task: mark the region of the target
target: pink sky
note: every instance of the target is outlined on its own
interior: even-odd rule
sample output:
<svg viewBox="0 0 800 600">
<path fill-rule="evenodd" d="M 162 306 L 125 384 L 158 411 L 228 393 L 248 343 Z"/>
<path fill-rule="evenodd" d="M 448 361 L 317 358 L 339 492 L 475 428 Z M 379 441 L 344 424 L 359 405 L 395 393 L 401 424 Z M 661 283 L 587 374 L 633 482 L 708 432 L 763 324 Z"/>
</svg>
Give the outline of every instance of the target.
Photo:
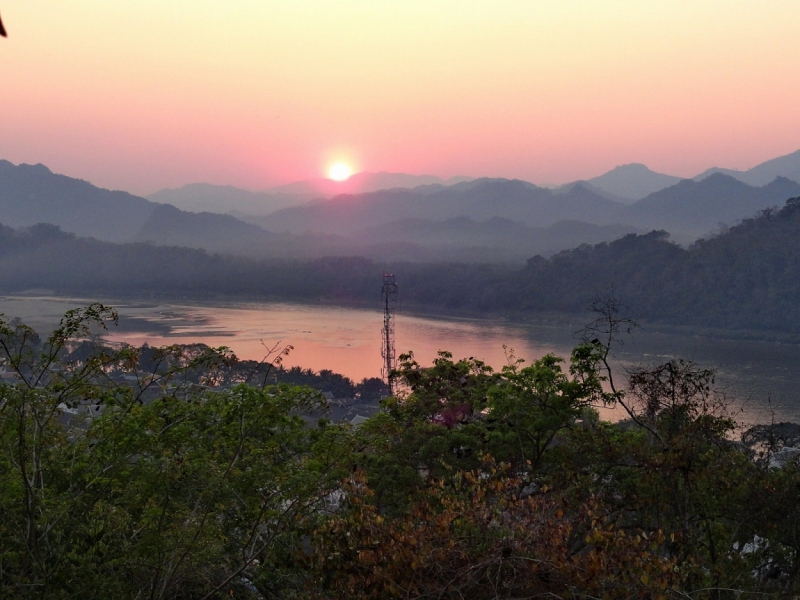
<svg viewBox="0 0 800 600">
<path fill-rule="evenodd" d="M 595 176 L 625 162 L 642 162 L 659 171 L 690 177 L 711 166 L 745 169 L 800 147 L 800 2 L 775 0 L 768 2 L 725 0 L 688 1 L 438 0 L 240 0 L 232 3 L 207 0 L 140 0 L 136 2 L 4 0 L 0 8 L 10 38 L 0 40 L 0 157 L 14 162 L 45 163 L 54 170 L 107 187 L 143 194 L 200 180 L 255 189 L 323 175 L 331 162 L 345 160 L 357 170 L 521 178 L 540 183 L 556 183 Z"/>
</svg>

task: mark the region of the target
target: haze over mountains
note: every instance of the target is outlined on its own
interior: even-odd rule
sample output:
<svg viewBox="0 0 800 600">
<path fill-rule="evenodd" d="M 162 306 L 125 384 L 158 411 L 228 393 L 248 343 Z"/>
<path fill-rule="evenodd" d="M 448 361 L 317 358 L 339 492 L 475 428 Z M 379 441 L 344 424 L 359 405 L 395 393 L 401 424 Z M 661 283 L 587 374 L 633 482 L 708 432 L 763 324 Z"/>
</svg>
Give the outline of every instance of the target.
<svg viewBox="0 0 800 600">
<path fill-rule="evenodd" d="M 366 193 L 384 189 L 401 188 L 412 188 L 420 186 L 445 186 L 471 180 L 466 177 L 456 177 L 445 180 L 436 176 L 381 172 L 375 173 L 362 172 L 354 175 L 344 181 L 335 181 L 330 179 L 318 178 L 301 181 L 279 186 L 260 192 L 253 192 L 230 186 L 219 186 L 202 183 L 189 184 L 177 189 L 166 189 L 147 196 L 151 201 L 171 204 L 183 210 L 195 212 L 215 212 L 227 214 L 242 214 L 261 216 L 282 208 L 303 204 L 313 200 L 329 198 L 342 194 Z"/>
<path fill-rule="evenodd" d="M 649 195 L 678 183 L 681 178 L 652 171 L 643 164 L 634 163 L 619 166 L 600 176 L 589 179 L 587 183 L 617 197 L 621 200 L 634 201 L 641 199 Z"/>
<path fill-rule="evenodd" d="M 54 174 L 44 164 L 15 166 L 8 161 L 0 160 L 0 222 L 13 227 L 24 227 L 43 222 L 57 224 L 65 230 L 79 235 L 112 241 L 131 241 L 135 233 L 143 226 L 154 210 L 156 204 L 125 192 L 104 190 L 82 180 Z"/>
<path fill-rule="evenodd" d="M 329 199 L 337 195 L 366 193 L 396 188 L 410 189 L 427 186 L 433 191 L 473 180 L 466 177 L 456 177 L 446 180 L 434 176 L 379 172 L 381 173 L 359 173 L 342 182 L 319 178 L 301 181 L 258 192 L 253 192 L 229 186 L 219 186 L 201 183 L 189 184 L 177 189 L 162 190 L 146 197 L 155 202 L 171 204 L 183 210 L 195 212 L 215 212 L 240 216 L 263 216 L 283 208 L 302 205 L 312 200 Z M 643 164 L 633 163 L 619 166 L 599 176 L 554 187 L 554 191 L 567 192 L 577 185 L 582 185 L 608 199 L 627 204 L 631 204 L 652 194 L 677 184 L 682 178 L 653 171 Z M 740 171 L 715 167 L 707 170 L 691 179 L 699 181 L 715 173 L 723 173 L 751 186 L 758 187 L 770 184 L 777 176 L 800 182 L 800 149 L 794 153 L 767 161 L 747 171 Z"/>
<path fill-rule="evenodd" d="M 70 233 L 112 242 L 141 242 L 203 249 L 212 252 L 258 258 L 315 258 L 325 256 L 363 256 L 380 260 L 495 262 L 522 262 L 537 254 L 548 256 L 568 248 L 613 240 L 626 234 L 664 229 L 677 241 L 685 244 L 800 195 L 800 184 L 783 174 L 800 176 L 800 151 L 738 174 L 756 180 L 778 172 L 778 176 L 756 187 L 722 171 L 688 181 L 650 171 L 643 165 L 625 165 L 599 177 L 552 190 L 523 181 L 485 178 L 463 181 L 390 173 L 360 174 L 343 183 L 365 191 L 312 198 L 312 189 L 328 192 L 345 188 L 328 180 L 310 180 L 260 194 L 231 187 L 195 184 L 176 190 L 166 190 L 145 199 L 127 193 L 100 189 L 84 181 L 55 174 L 42 165 L 18 165 L 0 160 L 0 223 L 17 228 L 48 222 Z M 633 197 L 654 189 L 638 201 Z"/>
<path fill-rule="evenodd" d="M 234 215 L 241 214 L 257 216 L 262 216 L 283 208 L 301 204 L 311 198 L 300 198 L 296 195 L 264 192 L 253 192 L 231 186 L 225 186 L 202 183 L 195 183 L 186 185 L 177 189 L 165 189 L 150 195 L 146 197 L 153 202 L 169 204 L 185 211 L 196 212 L 209 212 Z"/>
<path fill-rule="evenodd" d="M 619 166 L 604 174 L 587 180 L 586 183 L 615 197 L 619 200 L 625 202 L 640 200 L 651 194 L 677 184 L 682 178 L 655 172 L 642 164 L 633 163 Z M 709 169 L 692 178 L 695 181 L 700 181 L 715 173 L 721 173 L 754 187 L 766 186 L 780 176 L 800 183 L 800 149 L 796 152 L 769 160 L 745 171 L 715 167 Z M 569 187 L 575 183 L 560 187 Z"/>
<path fill-rule="evenodd" d="M 233 256 L 211 255 L 201 250 L 145 244 L 117 244 L 76 237 L 50 225 L 39 225 L 19 231 L 0 225 L 0 294 L 48 288 L 62 294 L 111 294 L 121 297 L 240 298 L 364 304 L 375 300 L 375 284 L 386 271 L 402 274 L 404 303 L 448 313 L 463 311 L 511 315 L 561 312 L 583 315 L 590 298 L 611 287 L 634 308 L 637 318 L 702 328 L 771 330 L 797 341 L 800 330 L 800 197 L 786 201 L 782 208 L 759 215 L 686 249 L 670 242 L 662 231 L 627 235 L 612 242 L 581 246 L 546 258 L 533 256 L 524 265 L 428 262 L 417 265 L 398 258 L 378 262 L 359 257 L 327 257 L 314 260 L 256 260 Z"/>
<path fill-rule="evenodd" d="M 532 227 L 550 227 L 561 221 L 580 221 L 597 226 L 622 225 L 641 230 L 665 229 L 679 242 L 688 243 L 719 228 L 721 224 L 731 225 L 764 209 L 782 204 L 788 198 L 800 194 L 800 184 L 781 177 L 764 187 L 751 187 L 724 174 L 716 174 L 701 181 L 682 180 L 677 184 L 654 193 L 633 204 L 624 204 L 600 195 L 581 183 L 564 193 L 537 187 L 522 181 L 484 179 L 457 185 L 431 193 L 427 190 L 390 190 L 358 195 L 347 195 L 311 205 L 283 209 L 265 217 L 248 219 L 273 232 L 303 233 L 314 232 L 346 236 L 365 228 L 382 226 L 391 231 L 394 222 L 411 219 L 439 222 L 455 217 L 467 217 L 475 221 L 486 221 L 497 217 Z"/>
<path fill-rule="evenodd" d="M 752 186 L 762 186 L 772 181 L 777 177 L 785 177 L 794 181 L 800 181 L 800 149 L 790 154 L 769 160 L 745 171 L 720 168 L 708 169 L 694 178 L 696 180 L 701 180 L 715 173 L 723 173 Z"/>
<path fill-rule="evenodd" d="M 30 227 L 39 223 L 51 223 L 70 233 L 116 243 L 143 242 L 166 246 L 180 246 L 256 258 L 311 258 L 334 255 L 361 255 L 379 259 L 396 259 L 420 261 L 462 260 L 473 261 L 522 261 L 534 254 L 549 254 L 582 243 L 609 240 L 636 229 L 629 227 L 606 228 L 584 223 L 565 225 L 551 231 L 497 220 L 486 223 L 470 223 L 466 220 L 440 224 L 432 223 L 419 231 L 431 231 L 430 240 L 418 233 L 405 240 L 399 235 L 383 237 L 379 232 L 369 231 L 369 219 L 361 219 L 356 227 L 367 230 L 350 236 L 333 235 L 322 232 L 273 232 L 231 216 L 209 212 L 196 213 L 181 210 L 169 204 L 160 204 L 122 192 L 103 190 L 83 181 L 55 174 L 43 165 L 15 165 L 3 160 L 0 165 L 0 223 L 16 228 Z M 423 196 L 444 187 L 437 184 L 416 189 Z M 449 231 L 447 236 L 433 234 L 438 227 Z M 457 228 L 465 228 L 468 235 L 457 235 Z M 409 227 L 398 227 L 397 232 L 410 231 Z M 495 216 L 490 209 L 485 215 Z"/>
<path fill-rule="evenodd" d="M 355 174 L 343 181 L 321 178 L 311 179 L 280 186 L 267 190 L 272 193 L 286 193 L 310 196 L 314 198 L 329 197 L 346 193 L 352 194 L 372 192 L 384 189 L 403 188 L 411 188 L 428 185 L 436 185 L 447 186 L 472 180 L 468 177 L 455 177 L 445 180 L 437 176 L 425 175 L 411 175 L 402 173 L 380 172 L 375 173 L 364 172 Z"/>
</svg>

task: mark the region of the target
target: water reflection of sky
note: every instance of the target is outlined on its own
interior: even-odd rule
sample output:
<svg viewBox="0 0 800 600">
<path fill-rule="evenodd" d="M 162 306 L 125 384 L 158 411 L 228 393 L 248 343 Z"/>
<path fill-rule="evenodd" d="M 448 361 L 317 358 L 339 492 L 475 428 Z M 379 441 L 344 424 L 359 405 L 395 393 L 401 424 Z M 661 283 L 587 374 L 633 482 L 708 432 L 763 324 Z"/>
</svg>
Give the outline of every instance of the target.
<svg viewBox="0 0 800 600">
<path fill-rule="evenodd" d="M 202 342 L 214 346 L 229 346 L 239 357 L 259 360 L 265 356 L 265 346 L 291 345 L 295 348 L 283 364 L 340 372 L 356 380 L 379 375 L 382 315 L 378 310 L 370 310 L 286 304 L 239 304 L 222 307 L 207 305 L 181 306 L 177 305 L 119 303 L 120 327 L 108 331 L 108 339 L 139 345 L 146 343 L 153 345 Z M 641 329 L 627 338 L 617 354 L 619 366 L 660 362 L 681 357 L 718 370 L 717 384 L 731 400 L 733 409 L 745 408 L 739 416 L 749 421 L 776 420 L 800 420 L 800 371 L 797 367 L 800 356 L 800 346 L 766 342 L 722 340 L 697 336 L 665 334 Z M 531 361 L 550 352 L 566 357 L 574 344 L 576 324 L 526 325 L 466 319 L 426 318 L 398 314 L 396 320 L 396 347 L 398 355 L 412 349 L 421 365 L 430 364 L 439 350 L 450 350 L 456 358 L 473 356 L 499 369 L 506 361 L 505 345 L 518 357 Z M 10 298 L 0 299 L 0 311 L 9 316 L 19 316 L 37 328 L 52 328 L 64 311 L 87 301 L 55 298 Z"/>
<path fill-rule="evenodd" d="M 190 319 L 190 324 L 174 326 L 172 335 L 178 335 L 184 340 L 229 346 L 242 357 L 259 359 L 265 354 L 261 342 L 291 344 L 295 349 L 286 360 L 286 364 L 341 372 L 356 380 L 379 375 L 381 366 L 380 349 L 382 316 L 378 311 L 279 304 L 253 305 L 232 308 L 202 307 L 179 308 L 173 311 L 177 318 Z M 723 340 L 687 335 L 670 335 L 641 329 L 627 338 L 616 354 L 618 367 L 664 362 L 673 358 L 692 359 L 701 366 L 718 369 L 717 385 L 730 400 L 732 412 L 744 421 L 775 420 L 800 420 L 800 372 L 797 368 L 800 346 L 765 342 Z M 548 326 L 521 325 L 465 319 L 423 318 L 399 314 L 396 320 L 397 355 L 412 349 L 421 365 L 429 364 L 440 350 L 450 350 L 456 358 L 473 356 L 499 369 L 507 360 L 504 345 L 518 357 L 531 361 L 550 352 L 566 357 L 576 342 L 574 324 L 564 323 Z M 171 336 L 153 337 L 151 333 L 134 337 L 128 334 L 121 338 L 131 343 L 167 343 L 176 339 Z M 602 412 L 609 418 L 619 418 L 619 413 Z"/>
</svg>

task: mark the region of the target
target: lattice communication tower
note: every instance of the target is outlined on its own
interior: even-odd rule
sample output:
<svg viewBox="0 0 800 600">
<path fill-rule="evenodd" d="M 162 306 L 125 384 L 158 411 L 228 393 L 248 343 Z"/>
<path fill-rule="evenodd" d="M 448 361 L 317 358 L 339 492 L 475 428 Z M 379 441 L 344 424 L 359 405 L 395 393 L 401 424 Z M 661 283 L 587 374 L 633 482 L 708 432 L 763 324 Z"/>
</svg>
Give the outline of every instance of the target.
<svg viewBox="0 0 800 600">
<path fill-rule="evenodd" d="M 394 394 L 394 383 L 390 376 L 392 372 L 397 366 L 394 336 L 394 306 L 398 291 L 398 287 L 393 274 L 384 274 L 381 292 L 383 308 L 384 308 L 384 319 L 382 333 L 382 343 L 381 354 L 383 359 L 382 376 L 386 382 L 389 389 L 389 394 Z"/>
</svg>

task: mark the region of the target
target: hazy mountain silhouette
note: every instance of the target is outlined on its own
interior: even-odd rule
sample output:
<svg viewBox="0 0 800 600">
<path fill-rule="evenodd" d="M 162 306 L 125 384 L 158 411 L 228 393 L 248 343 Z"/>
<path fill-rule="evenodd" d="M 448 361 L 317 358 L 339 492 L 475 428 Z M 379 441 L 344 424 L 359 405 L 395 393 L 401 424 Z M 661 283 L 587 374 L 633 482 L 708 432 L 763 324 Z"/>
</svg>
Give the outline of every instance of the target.
<svg viewBox="0 0 800 600">
<path fill-rule="evenodd" d="M 306 252 L 313 252 L 314 244 L 296 236 L 280 236 L 226 215 L 207 213 L 198 214 L 182 211 L 169 205 L 155 203 L 124 192 L 101 189 L 85 181 L 55 174 L 43 165 L 14 165 L 7 161 L 0 161 L 0 222 L 11 227 L 28 227 L 41 223 L 56 225 L 66 232 L 112 242 L 145 241 L 161 245 L 176 245 L 249 256 L 306 256 Z M 312 241 L 322 245 L 328 240 L 320 239 Z"/>
<path fill-rule="evenodd" d="M 328 257 L 311 261 L 254 260 L 208 254 L 200 250 L 144 244 L 118 244 L 77 237 L 50 225 L 39 225 L 18 231 L 0 225 L 0 292 L 7 293 L 40 288 L 67 294 L 136 297 L 206 298 L 216 296 L 301 301 L 374 302 L 375 282 L 385 272 L 403 273 L 403 303 L 445 313 L 470 310 L 507 315 L 542 312 L 570 312 L 585 317 L 585 307 L 594 295 L 613 286 L 617 294 L 635 307 L 639 319 L 675 324 L 732 329 L 800 332 L 800 287 L 797 276 L 800 265 L 800 198 L 793 198 L 779 210 L 744 220 L 741 224 L 686 249 L 673 244 L 663 232 L 653 231 L 643 235 L 627 235 L 611 243 L 586 245 L 546 258 L 534 255 L 521 269 L 506 265 L 425 264 L 411 265 L 402 258 L 380 263 L 353 257 Z M 408 250 L 399 242 L 393 257 L 403 257 Z M 457 223 L 442 226 L 460 228 Z"/>
<path fill-rule="evenodd" d="M 607 199 L 578 184 L 565 193 L 557 193 L 520 180 L 492 179 L 480 179 L 435 190 L 409 190 L 395 189 L 355 195 L 342 195 L 326 201 L 300 207 L 287 208 L 262 218 L 250 220 L 271 231 L 298 233 L 308 231 L 345 235 L 366 228 L 406 219 L 416 219 L 440 221 L 463 216 L 479 221 L 499 217 L 531 226 L 545 227 L 563 220 L 578 220 L 605 223 L 624 208 L 622 204 Z"/>
<path fill-rule="evenodd" d="M 634 163 L 619 166 L 604 174 L 588 180 L 589 184 L 617 197 L 630 201 L 639 200 L 651 194 L 681 182 L 681 178 L 652 171 L 643 164 Z"/>
<path fill-rule="evenodd" d="M 365 218 L 351 223 L 352 235 L 330 235 L 319 231 L 303 235 L 268 231 L 229 215 L 207 212 L 188 212 L 168 204 L 159 204 L 122 192 L 113 192 L 98 188 L 84 181 L 54 174 L 44 166 L 14 165 L 3 160 L 0 164 L 0 222 L 19 228 L 47 222 L 69 233 L 115 242 L 137 241 L 164 246 L 180 246 L 255 258 L 306 258 L 330 255 L 362 255 L 374 258 L 422 261 L 460 260 L 493 261 L 524 260 L 529 253 L 551 254 L 572 244 L 610 239 L 632 229 L 604 230 L 581 224 L 571 224 L 572 233 L 554 233 L 497 219 L 487 223 L 478 223 L 471 220 L 449 223 L 398 224 L 395 236 L 381 236 L 379 232 L 355 231 L 364 228 Z M 476 182 L 462 182 L 450 187 L 435 183 L 415 190 L 396 189 L 357 196 L 341 196 L 354 207 L 383 195 L 401 200 L 388 202 L 389 212 L 377 210 L 372 221 L 379 224 L 390 218 L 415 218 L 419 211 L 409 213 L 404 198 L 413 197 L 418 205 L 428 204 L 434 216 L 447 215 L 453 203 L 468 206 L 471 217 L 482 220 L 491 219 L 497 210 L 516 218 L 524 217 L 531 195 L 542 195 L 546 202 L 572 207 L 571 214 L 586 213 L 587 191 L 580 186 L 556 199 L 552 193 L 527 183 L 499 180 L 483 180 Z M 188 186 L 186 190 L 205 200 L 221 192 L 240 202 L 239 207 L 246 208 L 245 202 L 262 202 L 263 196 L 231 188 L 210 189 L 206 186 Z M 551 214 L 539 220 L 547 224 L 563 212 L 538 202 L 539 212 Z M 324 203 L 303 207 L 314 209 Z"/>
<path fill-rule="evenodd" d="M 688 243 L 724 224 L 731 225 L 768 207 L 781 205 L 787 198 L 800 194 L 800 185 L 781 177 L 766 186 L 752 187 L 724 174 L 717 174 L 702 181 L 683 180 L 630 205 L 608 199 L 584 184 L 576 183 L 564 191 L 547 190 L 519 180 L 483 179 L 439 189 L 387 190 L 366 194 L 338 196 L 330 200 L 281 210 L 265 217 L 250 220 L 266 229 L 277 232 L 316 232 L 346 236 L 377 227 L 386 226 L 385 236 L 393 236 L 389 223 L 413 219 L 417 221 L 444 221 L 464 217 L 477 221 L 501 218 L 527 227 L 547 227 L 559 221 L 580 221 L 597 225 L 617 224 L 640 229 L 667 229 L 680 243 Z"/>
<path fill-rule="evenodd" d="M 606 199 L 625 204 L 633 202 L 629 199 L 617 196 L 589 183 L 588 181 L 582 180 L 577 181 L 562 185 L 554 188 L 550 188 L 554 193 L 559 194 L 567 193 L 577 186 L 582 186 L 587 189 Z"/>
<path fill-rule="evenodd" d="M 446 180 L 436 176 L 426 175 L 412 175 L 401 173 L 380 172 L 374 173 L 362 172 L 353 175 L 345 181 L 336 181 L 324 178 L 316 178 L 292 183 L 271 188 L 265 191 L 272 194 L 292 194 L 310 199 L 323 197 L 327 198 L 342 194 L 350 194 L 365 193 L 394 188 L 412 188 L 424 185 L 441 185 L 446 186 L 470 180 L 465 177 L 456 177 Z"/>
<path fill-rule="evenodd" d="M 787 199 L 800 194 L 800 184 L 785 178 L 781 177 L 762 187 L 753 187 L 722 173 L 716 173 L 700 181 L 684 180 L 671 187 L 654 193 L 625 209 L 621 222 L 645 229 L 665 229 L 678 238 L 682 236 L 698 237 L 718 228 L 720 224 L 733 225 L 742 219 L 753 216 L 759 211 L 770 207 L 783 205 Z"/>
<path fill-rule="evenodd" d="M 728 175 L 751 186 L 765 186 L 778 177 L 784 177 L 796 182 L 800 182 L 800 149 L 790 154 L 769 160 L 745 171 L 740 171 L 715 167 L 707 170 L 693 178 L 696 181 L 700 181 L 716 173 Z"/>
<path fill-rule="evenodd" d="M 231 216 L 212 213 L 193 213 L 182 211 L 172 206 L 164 204 L 158 206 L 136 235 L 136 241 L 152 242 L 159 245 L 179 246 L 193 248 L 203 248 L 211 251 L 243 255 L 266 255 L 273 246 L 278 246 L 280 236 L 266 231 L 254 225 L 242 222 Z"/>
<path fill-rule="evenodd" d="M 469 262 L 522 262 L 535 255 L 549 256 L 560 251 L 587 243 L 592 244 L 614 240 L 627 234 L 640 232 L 636 228 L 622 225 L 599 226 L 577 221 L 560 221 L 548 227 L 530 227 L 498 216 L 485 221 L 477 221 L 463 216 L 441 221 L 414 219 L 401 220 L 355 232 L 348 239 L 375 247 L 367 256 L 384 258 L 378 250 L 383 245 L 405 244 L 418 247 L 407 251 L 423 257 L 429 262 L 441 260 Z"/>
<path fill-rule="evenodd" d="M 590 184 L 581 181 L 555 192 L 520 180 L 479 179 L 447 186 L 437 183 L 407 189 L 399 188 L 359 194 L 348 194 L 279 210 L 262 217 L 247 216 L 247 221 L 212 212 L 186 212 L 168 204 L 159 204 L 125 193 L 100 189 L 86 182 L 55 174 L 42 165 L 19 165 L 0 160 L 0 222 L 19 228 L 47 222 L 74 234 L 115 242 L 136 241 L 204 249 L 213 252 L 259 258 L 305 258 L 327 256 L 359 255 L 382 260 L 442 261 L 518 261 L 533 254 L 548 255 L 579 244 L 604 242 L 637 230 L 665 229 L 683 244 L 719 228 L 720 223 L 731 225 L 768 207 L 782 205 L 788 197 L 800 196 L 800 184 L 781 177 L 762 187 L 752 187 L 720 172 L 700 181 L 684 180 L 630 205 L 611 200 Z M 222 191 L 243 202 L 262 202 L 260 195 L 225 187 Z M 199 186 L 213 196 L 218 191 Z"/>
<path fill-rule="evenodd" d="M 264 191 L 254 192 L 230 186 L 221 186 L 203 183 L 188 184 L 178 189 L 164 189 L 148 196 L 151 201 L 169 204 L 190 212 L 212 212 L 237 216 L 262 216 L 283 208 L 305 204 L 312 200 L 325 199 L 345 193 L 363 193 L 386 189 L 427 187 L 436 190 L 471 179 L 464 177 L 456 177 L 446 180 L 433 176 L 424 175 L 420 176 L 388 172 L 370 173 L 357 173 L 344 182 L 321 178 L 306 180 L 275 187 Z"/>
<path fill-rule="evenodd" d="M 86 181 L 52 173 L 46 166 L 21 164 L 16 166 L 6 160 L 0 161 L 0 221 L 12 227 L 26 227 L 42 222 L 56 224 L 66 231 L 80 235 L 110 241 L 130 241 L 155 210 L 156 204 L 123 191 L 111 191 L 95 187 Z"/>
<path fill-rule="evenodd" d="M 308 200 L 293 194 L 284 194 L 261 192 L 253 192 L 230 186 L 221 186 L 202 183 L 195 183 L 186 185 L 177 189 L 165 189 L 148 196 L 149 200 L 160 203 L 169 204 L 183 210 L 193 212 L 208 212 L 224 214 L 242 214 L 262 216 L 283 208 L 303 203 Z"/>
<path fill-rule="evenodd" d="M 643 164 L 633 163 L 619 166 L 603 175 L 586 180 L 586 183 L 615 197 L 624 201 L 638 200 L 679 183 L 682 178 L 655 172 Z M 778 177 L 785 177 L 793 181 L 800 182 L 800 149 L 796 152 L 769 160 L 745 171 L 713 167 L 692 178 L 695 181 L 700 181 L 716 173 L 725 174 L 754 187 L 766 186 Z M 575 182 L 555 189 L 561 189 L 574 185 Z"/>
<path fill-rule="evenodd" d="M 719 174 L 725 175 L 741 181 L 742 172 L 736 170 L 717 167 L 713 167 L 704 171 L 690 180 L 697 182 L 704 180 L 712 175 Z"/>
</svg>

